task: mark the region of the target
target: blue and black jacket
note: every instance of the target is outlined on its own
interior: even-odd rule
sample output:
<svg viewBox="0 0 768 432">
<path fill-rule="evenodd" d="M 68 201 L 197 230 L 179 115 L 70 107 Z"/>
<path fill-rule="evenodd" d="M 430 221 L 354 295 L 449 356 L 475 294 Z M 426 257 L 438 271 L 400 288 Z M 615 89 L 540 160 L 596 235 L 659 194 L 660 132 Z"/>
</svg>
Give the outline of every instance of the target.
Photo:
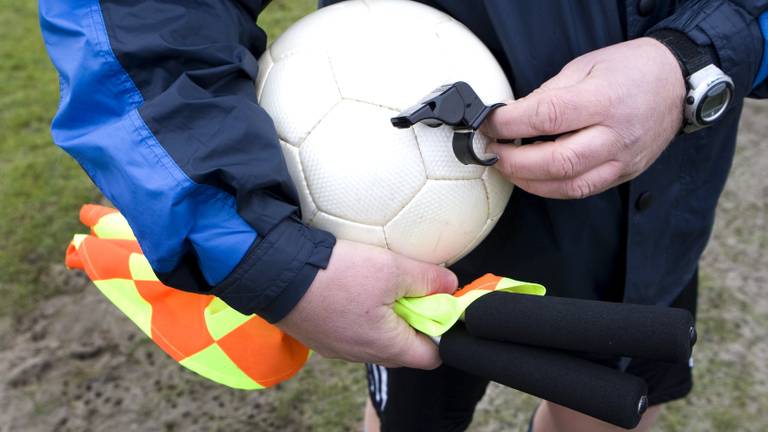
<svg viewBox="0 0 768 432">
<path fill-rule="evenodd" d="M 54 141 L 77 160 L 110 201 L 126 216 L 153 268 L 165 284 L 191 291 L 215 294 L 243 313 L 257 313 L 271 321 L 280 320 L 301 298 L 320 268 L 327 266 L 334 243 L 333 235 L 301 224 L 296 191 L 288 174 L 272 121 L 256 101 L 254 85 L 258 70 L 257 60 L 266 48 L 266 37 L 255 21 L 267 2 L 259 0 L 69 0 L 40 0 L 41 27 L 47 48 L 60 77 L 61 102 L 52 127 Z M 726 119 L 713 128 L 679 138 L 646 173 L 626 185 L 580 201 L 546 200 L 516 189 L 504 216 L 486 242 L 454 267 L 464 281 L 488 271 L 544 282 L 560 295 L 603 298 L 620 287 L 626 301 L 664 303 L 673 298 L 693 275 L 712 226 L 715 205 L 730 166 L 741 102 L 746 95 L 768 96 L 768 43 L 768 0 L 606 1 L 577 6 L 569 0 L 542 0 L 535 2 L 440 0 L 424 2 L 442 9 L 463 22 L 489 46 L 504 67 L 518 97 L 529 93 L 579 54 L 644 34 L 653 27 L 680 30 L 701 45 L 712 46 L 721 66 L 735 81 L 739 99 Z"/>
</svg>

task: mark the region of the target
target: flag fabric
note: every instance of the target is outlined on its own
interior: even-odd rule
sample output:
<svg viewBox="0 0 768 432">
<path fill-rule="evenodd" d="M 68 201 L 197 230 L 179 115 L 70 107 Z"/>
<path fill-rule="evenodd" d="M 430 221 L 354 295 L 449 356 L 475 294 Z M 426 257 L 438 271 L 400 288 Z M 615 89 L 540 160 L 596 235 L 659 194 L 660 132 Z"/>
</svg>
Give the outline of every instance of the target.
<svg viewBox="0 0 768 432">
<path fill-rule="evenodd" d="M 99 290 L 167 354 L 182 365 L 206 378 L 230 387 L 250 390 L 266 388 L 288 379 L 301 369 L 310 355 L 310 350 L 295 339 L 256 315 L 242 315 L 214 296 L 187 292 L 164 285 L 159 281 L 144 255 L 125 218 L 115 209 L 97 205 L 84 205 L 80 213 L 80 220 L 90 228 L 90 234 L 76 234 L 67 249 L 66 263 L 69 268 L 84 270 Z M 460 319 L 467 306 L 484 294 L 496 290 L 543 295 L 545 290 L 542 286 L 487 274 L 453 294 L 439 294 L 418 298 L 402 298 L 395 303 L 394 310 L 413 327 L 431 336 L 440 336 Z"/>
</svg>

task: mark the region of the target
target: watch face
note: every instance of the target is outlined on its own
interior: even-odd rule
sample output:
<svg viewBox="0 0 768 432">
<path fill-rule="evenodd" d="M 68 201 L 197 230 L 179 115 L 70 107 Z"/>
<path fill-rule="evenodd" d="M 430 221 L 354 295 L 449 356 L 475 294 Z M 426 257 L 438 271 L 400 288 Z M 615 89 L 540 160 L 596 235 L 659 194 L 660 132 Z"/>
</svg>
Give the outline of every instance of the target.
<svg viewBox="0 0 768 432">
<path fill-rule="evenodd" d="M 732 89 L 726 82 L 720 82 L 707 90 L 700 107 L 700 117 L 703 123 L 710 123 L 716 120 L 726 108 L 731 97 Z"/>
</svg>

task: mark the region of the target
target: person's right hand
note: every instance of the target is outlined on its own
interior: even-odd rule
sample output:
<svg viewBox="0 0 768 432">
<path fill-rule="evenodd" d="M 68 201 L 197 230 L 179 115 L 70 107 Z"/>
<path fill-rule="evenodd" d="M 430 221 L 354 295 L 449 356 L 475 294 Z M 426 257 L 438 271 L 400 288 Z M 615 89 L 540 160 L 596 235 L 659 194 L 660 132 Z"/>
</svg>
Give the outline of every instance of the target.
<svg viewBox="0 0 768 432">
<path fill-rule="evenodd" d="M 351 361 L 376 363 L 389 367 L 404 367 L 431 369 L 438 367 L 441 362 L 436 345 L 426 336 L 417 332 L 393 312 L 392 305 L 398 298 L 423 296 L 434 293 L 453 293 L 457 288 L 457 278 L 452 272 L 439 266 L 411 260 L 384 249 L 346 241 L 338 240 L 326 270 L 320 270 L 304 296 L 289 314 L 275 325 L 323 356 Z"/>
</svg>

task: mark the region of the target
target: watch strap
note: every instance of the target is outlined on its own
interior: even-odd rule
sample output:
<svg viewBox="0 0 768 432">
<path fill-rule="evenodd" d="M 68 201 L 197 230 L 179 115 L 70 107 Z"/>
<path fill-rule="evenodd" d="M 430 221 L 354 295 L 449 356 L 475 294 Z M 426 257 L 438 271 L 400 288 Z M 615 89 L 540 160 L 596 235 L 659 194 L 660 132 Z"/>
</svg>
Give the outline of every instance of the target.
<svg viewBox="0 0 768 432">
<path fill-rule="evenodd" d="M 668 29 L 660 29 L 646 35 L 657 40 L 663 44 L 675 55 L 682 70 L 685 78 L 689 77 L 700 70 L 709 65 L 716 63 L 716 57 L 711 47 L 698 45 L 685 34 L 679 31 Z"/>
</svg>

